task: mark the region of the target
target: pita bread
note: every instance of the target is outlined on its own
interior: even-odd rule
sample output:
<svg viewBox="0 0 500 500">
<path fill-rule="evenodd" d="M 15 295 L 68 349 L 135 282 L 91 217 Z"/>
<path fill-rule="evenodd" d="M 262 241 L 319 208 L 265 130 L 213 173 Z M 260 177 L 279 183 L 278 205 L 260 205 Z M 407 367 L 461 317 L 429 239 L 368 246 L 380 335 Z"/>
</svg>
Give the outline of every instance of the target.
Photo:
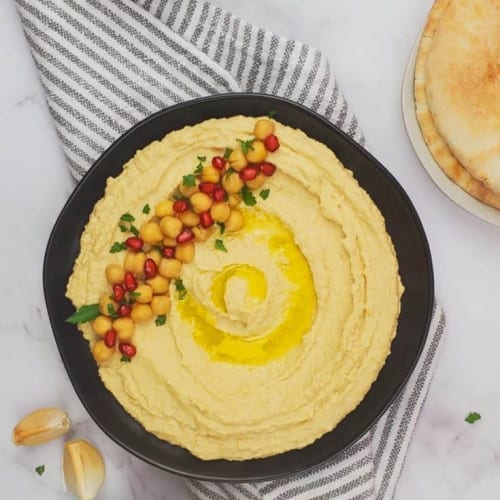
<svg viewBox="0 0 500 500">
<path fill-rule="evenodd" d="M 432 8 L 421 39 L 415 71 L 415 96 L 417 117 L 425 140 L 435 160 L 446 174 L 462 188 L 481 201 L 500 209 L 500 60 L 500 2 L 496 0 L 437 0 Z"/>
</svg>

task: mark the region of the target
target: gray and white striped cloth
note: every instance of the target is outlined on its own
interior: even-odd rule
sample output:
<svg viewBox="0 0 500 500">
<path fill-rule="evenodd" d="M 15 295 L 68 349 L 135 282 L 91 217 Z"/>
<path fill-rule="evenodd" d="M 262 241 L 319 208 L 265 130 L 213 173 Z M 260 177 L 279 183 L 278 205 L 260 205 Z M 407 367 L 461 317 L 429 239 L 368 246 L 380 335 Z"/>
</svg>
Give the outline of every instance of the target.
<svg viewBox="0 0 500 500">
<path fill-rule="evenodd" d="M 326 117 L 363 145 L 364 139 L 356 119 L 340 92 L 326 60 L 321 53 L 301 43 L 266 32 L 202 0 L 15 0 L 40 74 L 51 113 L 72 173 L 78 180 L 106 148 L 124 132 L 140 120 L 166 106 L 204 95 L 242 91 L 275 94 L 300 102 Z M 187 483 L 195 497 L 203 499 L 278 499 L 301 498 L 373 499 L 382 500 L 392 497 L 414 427 L 428 389 L 444 327 L 444 317 L 440 308 L 436 307 L 427 344 L 416 369 L 406 387 L 376 426 L 354 445 L 331 461 L 304 473 L 264 483 L 245 483 L 233 484 L 191 480 Z"/>
</svg>

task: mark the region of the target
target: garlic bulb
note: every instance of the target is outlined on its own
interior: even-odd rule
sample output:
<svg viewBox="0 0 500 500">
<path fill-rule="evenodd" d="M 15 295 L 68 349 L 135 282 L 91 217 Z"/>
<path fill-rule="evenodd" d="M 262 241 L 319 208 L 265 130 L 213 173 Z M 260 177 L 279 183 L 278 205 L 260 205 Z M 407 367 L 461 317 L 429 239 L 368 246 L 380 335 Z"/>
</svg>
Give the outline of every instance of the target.
<svg viewBox="0 0 500 500">
<path fill-rule="evenodd" d="M 58 408 L 42 408 L 31 413 L 24 417 L 14 428 L 12 434 L 12 441 L 17 445 L 38 445 L 54 439 L 67 433 L 70 427 L 70 420 L 66 413 Z"/>
<path fill-rule="evenodd" d="M 95 498 L 104 481 L 105 473 L 105 468 L 103 459 L 99 451 L 91 444 L 84 440 L 73 440 L 65 443 L 64 450 L 63 468 L 66 485 L 81 500 L 91 500 Z"/>
</svg>

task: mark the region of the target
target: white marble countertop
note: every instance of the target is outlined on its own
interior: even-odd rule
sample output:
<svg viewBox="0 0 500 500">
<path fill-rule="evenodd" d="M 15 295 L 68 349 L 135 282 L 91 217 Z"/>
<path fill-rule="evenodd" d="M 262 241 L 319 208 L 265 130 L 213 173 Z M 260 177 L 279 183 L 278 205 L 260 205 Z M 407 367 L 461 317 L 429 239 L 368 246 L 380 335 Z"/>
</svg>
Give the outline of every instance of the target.
<svg viewBox="0 0 500 500">
<path fill-rule="evenodd" d="M 408 0 L 402 3 L 391 0 L 346 0 L 306 2 L 299 0 L 238 0 L 220 0 L 216 3 L 257 24 L 320 48 L 331 60 L 341 86 L 357 114 L 373 153 L 393 172 L 412 198 L 426 228 L 434 259 L 437 294 L 449 317 L 446 337 L 427 401 L 417 426 L 395 498 L 399 500 L 495 499 L 500 497 L 500 362 L 500 332 L 498 320 L 500 280 L 500 230 L 473 217 L 449 201 L 434 185 L 414 155 L 404 129 L 400 108 L 400 87 L 406 61 L 432 0 Z M 0 2 L 0 171 L 2 175 L 0 203 L 0 225 L 5 231 L 0 244 L 0 274 L 4 291 L 0 308 L 1 369 L 0 388 L 3 400 L 0 416 L 0 457 L 1 499 L 40 500 L 71 498 L 64 490 L 60 465 L 62 445 L 60 440 L 39 447 L 15 448 L 10 441 L 11 428 L 24 413 L 36 407 L 54 405 L 67 409 L 75 423 L 73 434 L 94 441 L 106 456 L 107 478 L 99 498 L 120 500 L 176 499 L 189 498 L 181 479 L 155 469 L 130 456 L 111 441 L 91 421 L 76 396 L 59 359 L 46 314 L 41 285 L 42 258 L 48 235 L 57 215 L 74 185 L 67 169 L 13 3 L 7 0 Z M 472 426 L 463 421 L 469 411 L 479 411 L 483 418 Z M 45 463 L 46 473 L 40 478 L 33 469 Z"/>
</svg>

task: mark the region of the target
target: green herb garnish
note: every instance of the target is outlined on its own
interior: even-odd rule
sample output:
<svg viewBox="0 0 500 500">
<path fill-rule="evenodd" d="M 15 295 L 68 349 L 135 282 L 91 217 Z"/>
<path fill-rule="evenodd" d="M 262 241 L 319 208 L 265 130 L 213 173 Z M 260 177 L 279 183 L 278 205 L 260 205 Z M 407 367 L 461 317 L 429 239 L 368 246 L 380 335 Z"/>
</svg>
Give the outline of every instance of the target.
<svg viewBox="0 0 500 500">
<path fill-rule="evenodd" d="M 270 193 L 270 189 L 265 189 L 260 191 L 259 196 L 264 200 L 266 200 L 268 197 Z"/>
<path fill-rule="evenodd" d="M 224 244 L 222 240 L 220 239 L 216 239 L 215 242 L 215 249 L 222 251 L 227 253 L 227 249 Z"/>
<path fill-rule="evenodd" d="M 136 298 L 141 296 L 142 295 L 138 292 L 134 291 L 130 292 L 129 293 L 130 297 L 134 299 L 136 299 Z"/>
<path fill-rule="evenodd" d="M 183 185 L 193 187 L 191 186 L 196 186 L 196 180 L 195 175 L 191 174 L 183 176 Z"/>
<path fill-rule="evenodd" d="M 221 222 L 217 222 L 215 223 L 219 226 L 220 230 L 220 234 L 223 235 L 225 231 L 225 224 Z"/>
<path fill-rule="evenodd" d="M 199 161 L 200 162 L 205 162 L 206 160 L 206 156 L 197 156 L 197 158 Z"/>
<path fill-rule="evenodd" d="M 147 214 L 149 214 L 151 209 L 149 204 L 147 204 L 149 203 L 145 204 L 142 210 L 142 213 Z"/>
<path fill-rule="evenodd" d="M 268 117 L 271 119 L 275 118 L 277 116 L 278 112 L 276 109 L 271 109 L 268 113 Z"/>
<path fill-rule="evenodd" d="M 121 224 L 119 224 L 119 229 L 120 227 L 121 232 L 123 232 L 123 233 L 128 231 L 127 227 L 125 225 Z"/>
<path fill-rule="evenodd" d="M 121 358 L 121 362 L 130 362 L 131 360 L 131 358 L 130 357 L 123 354 L 122 354 Z"/>
<path fill-rule="evenodd" d="M 237 171 L 231 167 L 229 167 L 225 174 L 226 178 L 230 176 L 231 175 Z"/>
<path fill-rule="evenodd" d="M 114 242 L 110 249 L 110 253 L 116 253 L 122 251 L 126 249 L 126 244 L 123 242 Z"/>
<path fill-rule="evenodd" d="M 114 307 L 112 303 L 108 303 L 107 305 L 107 309 L 108 313 L 112 319 L 114 319 L 118 318 L 118 314 Z"/>
<path fill-rule="evenodd" d="M 40 465 L 35 468 L 36 473 L 41 476 L 45 471 L 45 467 L 44 465 Z"/>
<path fill-rule="evenodd" d="M 254 139 L 249 140 L 245 141 L 238 139 L 237 140 L 239 143 L 240 141 L 242 151 L 245 156 L 247 154 L 249 150 L 253 150 L 254 149 L 252 145 L 253 145 Z"/>
<path fill-rule="evenodd" d="M 182 279 L 177 278 L 174 283 L 176 290 L 178 293 L 178 299 L 181 300 L 185 299 L 187 295 L 187 290 L 184 285 Z"/>
<path fill-rule="evenodd" d="M 224 155 L 223 153 L 223 158 L 228 161 L 231 154 L 233 151 L 233 149 L 229 148 L 225 148 Z"/>
<path fill-rule="evenodd" d="M 88 305 L 85 305 L 79 308 L 76 312 L 66 319 L 67 323 L 76 324 L 88 322 L 93 320 L 100 315 L 99 304 L 92 304 Z"/>
<path fill-rule="evenodd" d="M 161 326 L 165 324 L 166 322 L 166 315 L 158 315 L 155 321 L 156 326 Z"/>
<path fill-rule="evenodd" d="M 183 195 L 177 192 L 175 192 L 172 194 L 172 198 L 177 201 L 178 200 L 180 200 L 185 199 Z"/>
<path fill-rule="evenodd" d="M 129 213 L 124 213 L 120 218 L 121 221 L 128 222 L 134 222 L 135 220 L 134 216 L 133 216 Z"/>
<path fill-rule="evenodd" d="M 138 237 L 139 235 L 139 231 L 132 223 L 130 227 L 130 231 L 134 236 Z"/>
<path fill-rule="evenodd" d="M 472 424 L 481 419 L 481 415 L 479 413 L 475 412 L 470 412 L 466 418 L 464 420 L 470 424 Z"/>
<path fill-rule="evenodd" d="M 246 184 L 244 185 L 241 191 L 243 202 L 248 206 L 253 206 L 256 204 L 256 200 L 253 194 Z"/>
</svg>

